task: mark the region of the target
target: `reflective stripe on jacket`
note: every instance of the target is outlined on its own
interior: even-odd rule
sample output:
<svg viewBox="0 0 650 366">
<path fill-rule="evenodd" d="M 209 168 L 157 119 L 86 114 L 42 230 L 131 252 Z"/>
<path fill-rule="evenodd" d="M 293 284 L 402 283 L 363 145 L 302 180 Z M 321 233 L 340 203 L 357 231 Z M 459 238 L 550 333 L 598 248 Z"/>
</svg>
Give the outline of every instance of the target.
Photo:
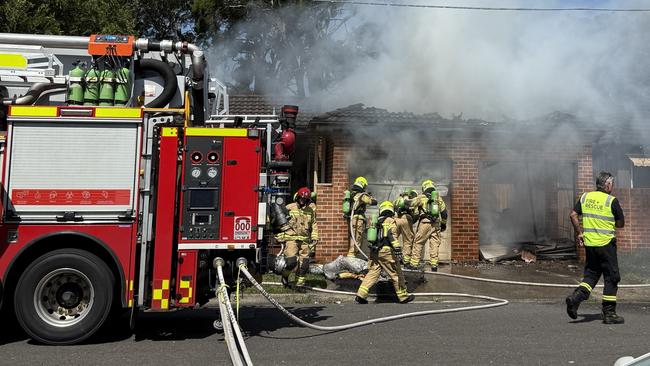
<svg viewBox="0 0 650 366">
<path fill-rule="evenodd" d="M 306 207 L 302 208 L 296 203 L 292 203 L 286 206 L 290 216 L 289 223 L 290 229 L 283 233 L 276 235 L 276 238 L 281 238 L 287 240 L 291 240 L 306 241 L 310 239 L 313 241 L 318 239 L 318 232 L 315 213 L 315 206 L 310 205 Z"/>
<path fill-rule="evenodd" d="M 581 196 L 582 221 L 584 236 L 584 242 L 585 246 L 598 247 L 607 245 L 615 236 L 615 219 L 612 210 L 611 205 L 615 197 L 603 192 L 597 191 L 585 193 Z"/>
<path fill-rule="evenodd" d="M 382 238 L 383 242 L 381 244 L 382 247 L 387 246 L 391 246 L 394 248 L 399 248 L 402 246 L 397 239 L 397 227 L 395 219 L 392 217 L 387 217 L 381 222 L 382 234 Z"/>
</svg>

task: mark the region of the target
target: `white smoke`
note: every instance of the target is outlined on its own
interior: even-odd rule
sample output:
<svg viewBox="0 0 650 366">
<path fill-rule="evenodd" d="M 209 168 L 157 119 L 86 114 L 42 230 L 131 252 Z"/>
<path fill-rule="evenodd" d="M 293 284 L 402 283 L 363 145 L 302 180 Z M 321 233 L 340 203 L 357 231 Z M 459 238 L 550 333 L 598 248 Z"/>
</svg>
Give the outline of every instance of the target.
<svg viewBox="0 0 650 366">
<path fill-rule="evenodd" d="M 648 13 L 632 12 L 541 12 L 447 10 L 360 6 L 352 24 L 376 24 L 375 38 L 369 39 L 374 45 L 380 45 L 374 58 L 350 59 L 355 68 L 335 89 L 317 93 L 327 110 L 358 102 L 394 111 L 408 111 L 418 113 L 437 112 L 446 117 L 462 113 L 464 118 L 473 117 L 487 120 L 526 119 L 556 111 L 571 113 L 585 119 L 605 120 L 613 116 L 642 117 L 647 101 L 650 76 L 647 64 L 650 53 L 647 39 Z M 569 7 L 568 2 L 466 2 L 452 5 L 485 5 L 534 7 Z M 650 7 L 646 2 L 587 3 L 595 7 Z"/>
</svg>

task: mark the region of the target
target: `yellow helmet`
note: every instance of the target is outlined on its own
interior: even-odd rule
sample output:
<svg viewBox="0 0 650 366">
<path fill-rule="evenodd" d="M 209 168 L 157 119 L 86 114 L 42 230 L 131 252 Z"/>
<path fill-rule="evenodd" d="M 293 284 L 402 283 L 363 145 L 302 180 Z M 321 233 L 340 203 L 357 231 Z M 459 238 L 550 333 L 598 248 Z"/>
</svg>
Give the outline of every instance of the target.
<svg viewBox="0 0 650 366">
<path fill-rule="evenodd" d="M 422 182 L 422 192 L 425 193 L 437 190 L 432 180 L 426 180 Z"/>
<path fill-rule="evenodd" d="M 354 182 L 354 185 L 358 186 L 362 189 L 365 189 L 368 183 L 367 182 L 366 178 L 362 177 L 364 176 L 360 176 L 356 178 Z"/>
<path fill-rule="evenodd" d="M 394 213 L 394 206 L 392 202 L 388 201 L 383 201 L 379 206 L 379 215 L 382 216 L 386 216 L 393 215 Z"/>
</svg>

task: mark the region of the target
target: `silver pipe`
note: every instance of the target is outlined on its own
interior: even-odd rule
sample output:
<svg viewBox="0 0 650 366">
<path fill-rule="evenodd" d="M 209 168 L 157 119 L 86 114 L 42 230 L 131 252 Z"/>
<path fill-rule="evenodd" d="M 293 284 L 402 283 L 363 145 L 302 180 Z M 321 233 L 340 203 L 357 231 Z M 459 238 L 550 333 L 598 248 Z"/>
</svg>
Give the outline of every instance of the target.
<svg viewBox="0 0 650 366">
<path fill-rule="evenodd" d="M 204 77 L 205 61 L 204 55 L 203 51 L 193 51 L 191 55 L 192 65 L 192 70 L 193 74 L 192 79 L 197 82 L 197 86 L 202 87 L 202 85 L 198 82 L 202 81 Z"/>
<path fill-rule="evenodd" d="M 3 98 L 2 100 L 2 104 L 7 105 L 27 105 L 32 104 L 45 92 L 49 90 L 60 88 L 64 88 L 67 86 L 64 84 L 48 83 L 42 82 L 34 83 L 24 95 L 16 98 L 11 97 Z"/>
<path fill-rule="evenodd" d="M 164 40 L 156 41 L 143 38 L 138 38 L 134 44 L 134 49 L 146 52 L 150 51 L 181 52 L 185 54 L 189 54 L 192 62 L 193 81 L 197 84 L 196 88 L 200 87 L 201 82 L 204 78 L 206 64 L 203 51 L 197 45 L 180 41 L 176 42 L 169 40 Z"/>
<path fill-rule="evenodd" d="M 87 48 L 91 37 L 69 36 L 52 35 L 30 34 L 6 33 L 0 33 L 0 43 L 11 44 L 43 46 L 47 48 L 62 48 L 85 49 Z"/>
</svg>

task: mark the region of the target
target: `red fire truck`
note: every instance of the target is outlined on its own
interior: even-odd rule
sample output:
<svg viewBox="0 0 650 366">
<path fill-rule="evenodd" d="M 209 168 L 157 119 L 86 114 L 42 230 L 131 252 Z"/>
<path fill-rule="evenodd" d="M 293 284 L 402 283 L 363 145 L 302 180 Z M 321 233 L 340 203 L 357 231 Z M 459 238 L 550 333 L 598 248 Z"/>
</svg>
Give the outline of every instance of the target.
<svg viewBox="0 0 650 366">
<path fill-rule="evenodd" d="M 268 238 L 267 211 L 271 204 L 283 202 L 288 198 L 295 120 L 299 108 L 285 105 L 279 115 L 229 115 L 226 87 L 210 77 L 203 52 L 193 44 L 164 40 L 158 41 L 118 35 L 95 35 L 88 37 L 0 34 L 1 209 L 0 224 L 0 300 L 5 316 L 14 316 L 32 338 L 48 344 L 72 344 L 86 339 L 101 327 L 112 309 L 129 308 L 133 311 L 164 311 L 201 306 L 214 296 L 216 284 L 212 261 L 219 256 L 226 261 L 225 272 L 232 277 L 237 259 L 244 258 L 257 273 L 264 272 Z"/>
</svg>

